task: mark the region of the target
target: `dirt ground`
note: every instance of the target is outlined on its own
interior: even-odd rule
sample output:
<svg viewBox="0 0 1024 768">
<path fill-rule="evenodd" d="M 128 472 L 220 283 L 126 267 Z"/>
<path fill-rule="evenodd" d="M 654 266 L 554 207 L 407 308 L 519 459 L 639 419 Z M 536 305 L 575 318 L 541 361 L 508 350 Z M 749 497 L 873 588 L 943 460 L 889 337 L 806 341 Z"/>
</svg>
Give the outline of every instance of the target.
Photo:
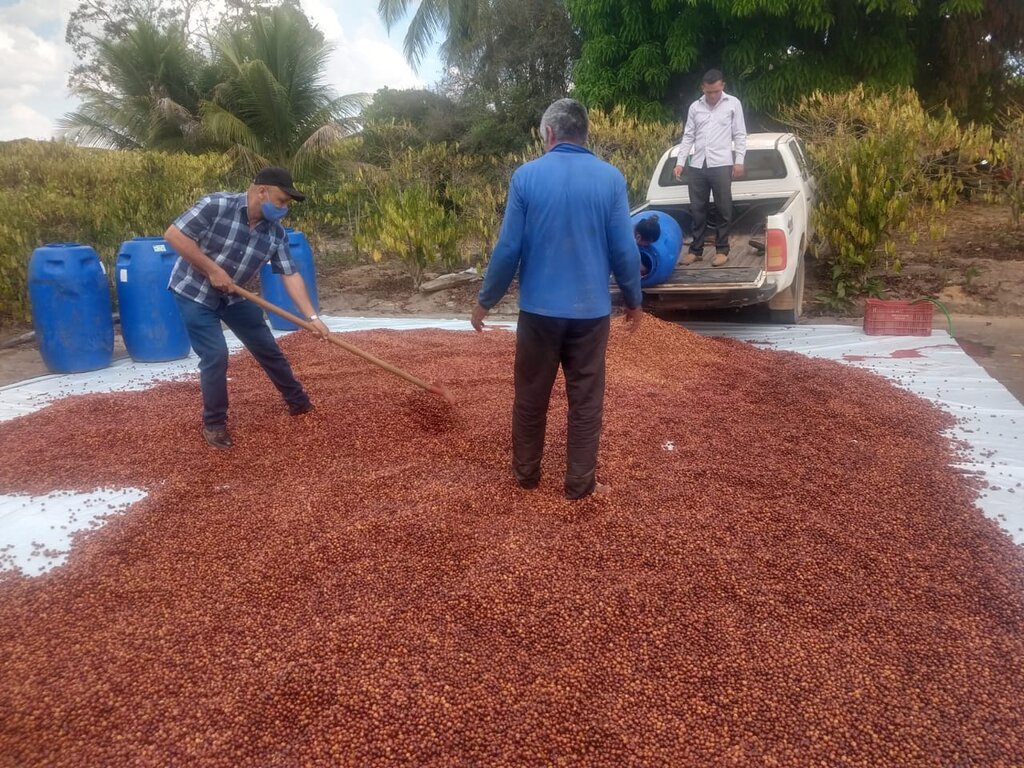
<svg viewBox="0 0 1024 768">
<path fill-rule="evenodd" d="M 952 314 L 953 334 L 964 350 L 1024 403 L 1024 227 L 1013 229 L 1007 207 L 970 202 L 951 210 L 937 238 L 923 237 L 915 243 L 904 237 L 899 244 L 902 271 L 885 278 L 888 298 L 936 297 Z M 412 314 L 433 317 L 468 318 L 479 286 L 479 280 L 433 293 L 415 291 L 412 279 L 399 262 L 320 265 L 318 279 L 321 308 L 324 314 L 374 316 Z M 820 267 L 812 263 L 809 268 L 802 323 L 860 324 L 863 308 L 857 304 L 844 316 L 831 312 L 816 298 L 826 280 Z M 0 349 L 0 386 L 47 373 L 35 347 L 30 343 Z M 685 320 L 711 319 L 750 323 L 763 321 L 757 309 L 711 313 L 688 313 Z M 494 310 L 492 317 L 513 316 L 517 308 L 514 289 Z M 26 332 L 29 327 L 0 328 L 0 347 Z M 935 311 L 935 328 L 946 328 L 945 316 Z M 114 357 L 123 357 L 126 353 L 118 336 Z"/>
<path fill-rule="evenodd" d="M 883 275 L 887 298 L 914 299 L 924 296 L 936 297 L 954 314 L 1016 317 L 1024 315 L 1024 225 L 1014 229 L 1008 206 L 980 203 L 966 203 L 953 208 L 938 225 L 940 231 L 931 236 L 926 233 L 913 242 L 909 236 L 901 236 L 897 241 L 897 250 L 902 266 L 901 272 Z M 822 268 L 810 266 L 805 295 L 805 314 L 811 317 L 830 314 L 816 297 L 827 280 Z"/>
</svg>

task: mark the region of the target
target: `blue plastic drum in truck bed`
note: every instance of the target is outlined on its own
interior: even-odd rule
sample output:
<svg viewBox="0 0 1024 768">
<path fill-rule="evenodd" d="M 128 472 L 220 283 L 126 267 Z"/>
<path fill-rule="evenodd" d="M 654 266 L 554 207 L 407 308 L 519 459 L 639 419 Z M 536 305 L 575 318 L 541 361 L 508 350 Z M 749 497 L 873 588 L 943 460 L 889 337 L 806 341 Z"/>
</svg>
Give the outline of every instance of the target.
<svg viewBox="0 0 1024 768">
<path fill-rule="evenodd" d="M 631 217 L 634 227 L 642 220 L 653 216 L 657 217 L 661 231 L 659 239 L 648 245 L 639 247 L 641 264 L 648 271 L 641 279 L 641 287 L 645 288 L 662 283 L 670 277 L 675 269 L 684 239 L 682 228 L 673 216 L 665 212 L 654 210 L 646 210 Z"/>
</svg>

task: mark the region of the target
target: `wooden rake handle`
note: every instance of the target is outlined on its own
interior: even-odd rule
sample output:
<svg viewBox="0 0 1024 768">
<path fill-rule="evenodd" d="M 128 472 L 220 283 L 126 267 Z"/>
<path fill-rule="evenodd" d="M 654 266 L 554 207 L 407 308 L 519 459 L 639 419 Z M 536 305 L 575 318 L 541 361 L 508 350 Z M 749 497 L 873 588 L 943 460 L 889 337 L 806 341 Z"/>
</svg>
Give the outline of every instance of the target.
<svg viewBox="0 0 1024 768">
<path fill-rule="evenodd" d="M 357 347 L 340 339 L 337 335 L 333 333 L 327 336 L 327 340 L 353 354 L 417 386 L 443 398 L 450 403 L 454 403 L 453 397 L 442 387 L 425 381 L 368 353 Z M 320 334 L 312 323 L 289 312 L 275 305 L 261 297 L 237 285 L 233 285 L 232 290 L 239 295 L 263 308 L 309 331 Z"/>
</svg>

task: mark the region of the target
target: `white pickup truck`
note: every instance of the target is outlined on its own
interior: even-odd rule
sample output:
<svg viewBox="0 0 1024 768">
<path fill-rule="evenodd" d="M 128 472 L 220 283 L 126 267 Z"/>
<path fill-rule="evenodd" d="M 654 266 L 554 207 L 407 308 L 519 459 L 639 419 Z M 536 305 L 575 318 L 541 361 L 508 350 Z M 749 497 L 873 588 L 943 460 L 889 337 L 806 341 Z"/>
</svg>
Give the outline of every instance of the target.
<svg viewBox="0 0 1024 768">
<path fill-rule="evenodd" d="M 757 133 L 748 135 L 744 178 L 732 181 L 733 215 L 729 262 L 721 267 L 712 267 L 716 210 L 713 203 L 709 208 L 709 225 L 705 242 L 705 258 L 687 267 L 680 262 L 667 281 L 644 289 L 645 304 L 652 309 L 728 307 L 767 303 L 773 322 L 795 323 L 801 314 L 804 279 L 804 256 L 813 235 L 811 216 L 816 185 L 797 137 L 787 133 Z M 651 179 L 646 201 L 631 213 L 656 210 L 672 215 L 682 226 L 685 242 L 689 243 L 692 227 L 686 174 L 679 182 L 672 176 L 679 148 L 674 146 L 662 156 Z"/>
</svg>

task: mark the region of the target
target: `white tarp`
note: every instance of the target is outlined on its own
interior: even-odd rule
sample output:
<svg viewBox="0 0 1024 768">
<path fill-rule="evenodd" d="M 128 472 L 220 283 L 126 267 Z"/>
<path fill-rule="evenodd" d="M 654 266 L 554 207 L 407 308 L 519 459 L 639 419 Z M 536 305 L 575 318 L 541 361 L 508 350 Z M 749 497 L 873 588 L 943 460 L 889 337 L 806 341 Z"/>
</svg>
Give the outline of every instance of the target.
<svg viewBox="0 0 1024 768">
<path fill-rule="evenodd" d="M 945 331 L 935 331 L 931 337 L 898 337 L 866 336 L 859 327 L 831 325 L 759 326 L 694 322 L 686 327 L 703 335 L 731 337 L 775 349 L 788 350 L 868 368 L 926 399 L 936 402 L 961 420 L 950 435 L 968 443 L 972 460 L 958 466 L 966 471 L 982 473 L 990 487 L 982 493 L 978 503 L 983 512 L 999 522 L 1018 544 L 1024 544 L 1024 406 L 968 356 Z M 17 566 L 30 575 L 62 563 L 62 556 L 46 557 L 67 550 L 69 537 L 74 531 L 92 526 L 97 515 L 110 513 L 110 505 L 125 509 L 144 494 L 137 489 L 98 489 L 94 494 L 51 494 L 45 497 L 0 494 L 0 570 Z M 89 373 L 46 376 L 0 388 L 0 422 L 38 410 L 53 400 L 75 394 L 144 389 L 157 381 L 195 376 L 197 357 L 164 363 L 136 363 L 126 358 L 105 369 Z M 407 330 L 425 328 L 470 331 L 469 321 L 420 318 L 323 318 L 333 332 L 379 329 Z M 229 348 L 236 349 L 241 345 L 228 333 Z"/>
</svg>

